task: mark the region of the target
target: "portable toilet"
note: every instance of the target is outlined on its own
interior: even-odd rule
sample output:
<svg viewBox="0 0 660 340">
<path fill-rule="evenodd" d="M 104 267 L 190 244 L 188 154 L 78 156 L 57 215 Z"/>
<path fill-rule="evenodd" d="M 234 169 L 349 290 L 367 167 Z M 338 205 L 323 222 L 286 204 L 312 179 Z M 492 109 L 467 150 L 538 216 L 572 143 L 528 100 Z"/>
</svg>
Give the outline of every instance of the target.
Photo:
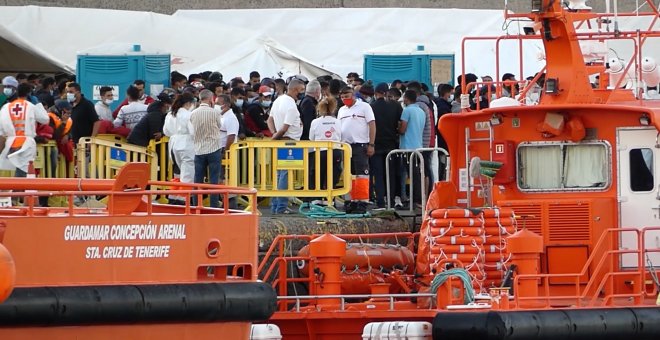
<svg viewBox="0 0 660 340">
<path fill-rule="evenodd" d="M 143 51 L 140 45 L 118 44 L 111 44 L 97 47 L 78 53 L 77 58 L 77 81 L 81 87 L 81 91 L 85 97 L 95 103 L 100 100 L 100 88 L 107 85 L 113 89 L 114 101 L 110 106 L 113 111 L 125 97 L 126 89 L 137 79 L 145 80 L 145 93 L 155 98 L 165 87 L 169 87 L 171 59 L 169 53 L 150 51 Z"/>
<path fill-rule="evenodd" d="M 454 84 L 454 73 L 455 57 L 453 53 L 443 53 L 439 47 L 413 43 L 396 43 L 375 48 L 366 52 L 364 56 L 364 80 L 370 80 L 375 84 L 382 82 L 389 83 L 397 79 L 404 81 L 416 80 L 431 86 L 435 89 L 437 85 L 443 83 Z"/>
</svg>

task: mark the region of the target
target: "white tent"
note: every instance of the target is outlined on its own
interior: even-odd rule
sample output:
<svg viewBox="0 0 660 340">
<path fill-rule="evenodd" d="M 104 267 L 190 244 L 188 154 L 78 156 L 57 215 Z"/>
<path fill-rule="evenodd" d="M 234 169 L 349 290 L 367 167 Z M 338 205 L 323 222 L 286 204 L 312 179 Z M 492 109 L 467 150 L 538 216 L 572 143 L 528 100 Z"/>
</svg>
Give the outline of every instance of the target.
<svg viewBox="0 0 660 340">
<path fill-rule="evenodd" d="M 329 72 L 293 54 L 274 40 L 258 32 L 215 22 L 207 22 L 147 12 L 28 6 L 0 6 L 0 72 L 36 71 L 43 72 L 59 70 L 75 71 L 77 54 L 91 49 L 100 54 L 113 53 L 113 49 L 104 50 L 104 48 L 120 45 L 129 46 L 139 43 L 144 51 L 162 51 L 172 54 L 172 69 L 185 73 L 209 70 L 245 77 L 253 70 L 259 70 L 268 75 L 274 75 L 279 72 L 302 73 L 313 77 Z"/>
<path fill-rule="evenodd" d="M 443 52 L 456 54 L 456 74 L 461 74 L 461 44 L 464 36 L 497 36 L 522 32 L 521 24 L 515 23 L 505 27 L 502 10 L 423 9 L 417 8 L 337 8 L 332 9 L 260 9 L 238 10 L 179 10 L 173 16 L 177 18 L 188 18 L 200 21 L 219 21 L 234 27 L 240 27 L 250 23 L 269 34 L 295 54 L 342 75 L 355 71 L 362 74 L 363 55 L 383 46 L 390 47 L 408 44 L 431 46 L 441 46 Z M 466 56 L 466 71 L 481 75 L 495 75 L 495 42 L 472 42 L 467 43 Z M 501 73 L 511 72 L 519 75 L 517 42 L 505 41 L 500 45 Z M 524 75 L 533 74 L 542 68 L 542 63 L 537 60 L 538 43 L 525 42 L 525 64 Z M 379 52 L 389 53 L 392 49 L 380 49 Z"/>
</svg>

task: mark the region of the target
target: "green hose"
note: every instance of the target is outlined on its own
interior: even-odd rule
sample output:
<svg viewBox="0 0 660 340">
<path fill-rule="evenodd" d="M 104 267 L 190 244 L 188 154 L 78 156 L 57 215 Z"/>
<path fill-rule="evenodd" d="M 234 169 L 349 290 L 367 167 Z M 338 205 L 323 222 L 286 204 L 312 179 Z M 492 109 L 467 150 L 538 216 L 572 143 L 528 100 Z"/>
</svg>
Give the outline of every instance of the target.
<svg viewBox="0 0 660 340">
<path fill-rule="evenodd" d="M 300 214 L 310 218 L 320 219 L 333 218 L 358 218 L 371 217 L 370 213 L 360 214 L 348 214 L 344 212 L 339 211 L 333 207 L 316 205 L 316 204 L 304 203 L 300 205 L 299 212 Z"/>
<path fill-rule="evenodd" d="M 474 302 L 474 297 L 475 293 L 473 288 L 469 274 L 465 269 L 461 268 L 454 268 L 438 273 L 434 278 L 431 283 L 431 292 L 435 294 L 440 286 L 450 277 L 454 276 L 459 278 L 462 280 L 465 292 L 464 297 L 464 304 L 468 304 Z"/>
</svg>

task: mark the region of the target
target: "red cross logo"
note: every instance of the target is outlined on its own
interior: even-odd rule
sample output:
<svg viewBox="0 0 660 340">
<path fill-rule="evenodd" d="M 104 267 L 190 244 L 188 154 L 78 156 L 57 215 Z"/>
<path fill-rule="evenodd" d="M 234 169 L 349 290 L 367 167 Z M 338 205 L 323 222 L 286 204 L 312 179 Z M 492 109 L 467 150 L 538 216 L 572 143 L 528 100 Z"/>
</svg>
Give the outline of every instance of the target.
<svg viewBox="0 0 660 340">
<path fill-rule="evenodd" d="M 12 109 L 11 110 L 14 115 L 14 116 L 19 117 L 21 116 L 23 111 L 23 107 L 21 104 L 17 103 L 16 103 L 14 108 Z"/>
</svg>

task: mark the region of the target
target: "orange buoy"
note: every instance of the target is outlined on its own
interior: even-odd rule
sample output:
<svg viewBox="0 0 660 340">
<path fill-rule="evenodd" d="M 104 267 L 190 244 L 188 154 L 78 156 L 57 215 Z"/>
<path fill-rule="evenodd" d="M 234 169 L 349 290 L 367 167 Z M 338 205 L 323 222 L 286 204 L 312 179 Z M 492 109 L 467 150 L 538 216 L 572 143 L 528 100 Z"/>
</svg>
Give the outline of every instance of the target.
<svg viewBox="0 0 660 340">
<path fill-rule="evenodd" d="M 15 264 L 12 256 L 8 249 L 0 242 L 0 303 L 4 301 L 9 297 L 13 290 L 15 282 L 16 275 Z"/>
</svg>

